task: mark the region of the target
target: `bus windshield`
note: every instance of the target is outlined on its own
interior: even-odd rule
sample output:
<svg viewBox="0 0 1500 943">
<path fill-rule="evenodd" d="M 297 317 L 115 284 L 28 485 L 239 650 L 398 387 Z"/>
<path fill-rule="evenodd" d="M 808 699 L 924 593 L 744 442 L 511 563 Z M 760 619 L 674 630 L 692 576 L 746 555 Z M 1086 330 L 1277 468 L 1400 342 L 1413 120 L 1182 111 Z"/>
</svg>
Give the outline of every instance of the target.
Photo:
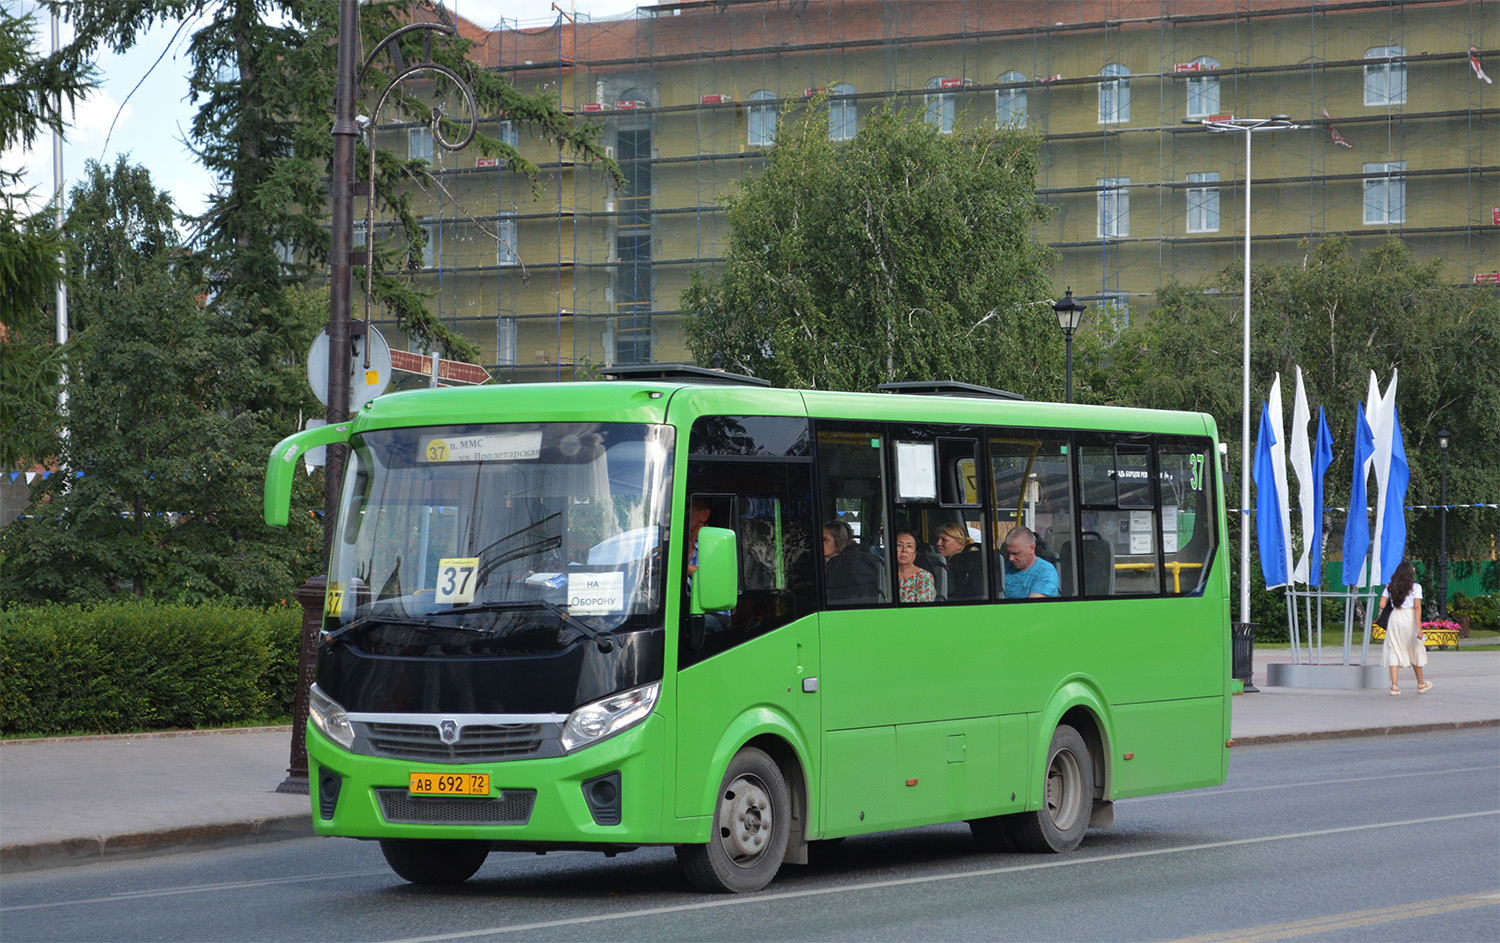
<svg viewBox="0 0 1500 943">
<path fill-rule="evenodd" d="M 332 552 L 325 632 L 344 634 L 365 625 L 470 632 L 498 637 L 517 625 L 561 630 L 568 624 L 588 637 L 621 628 L 659 624 L 663 593 L 661 563 L 667 526 L 673 429 L 663 426 L 611 423 L 519 423 L 391 429 L 367 432 L 352 439 L 337 536 Z"/>
</svg>

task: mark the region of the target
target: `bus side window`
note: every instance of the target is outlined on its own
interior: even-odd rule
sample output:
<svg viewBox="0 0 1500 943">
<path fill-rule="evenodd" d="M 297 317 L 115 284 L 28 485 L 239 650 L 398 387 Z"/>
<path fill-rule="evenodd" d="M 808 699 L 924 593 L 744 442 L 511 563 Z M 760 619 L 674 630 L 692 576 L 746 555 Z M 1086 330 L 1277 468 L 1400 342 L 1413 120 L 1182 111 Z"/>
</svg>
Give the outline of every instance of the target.
<svg viewBox="0 0 1500 943">
<path fill-rule="evenodd" d="M 1162 590 L 1163 569 L 1160 564 L 1158 533 L 1160 515 L 1157 510 L 1153 448 L 1147 440 L 1109 441 L 1100 437 L 1081 442 L 1078 447 L 1081 502 L 1083 593 L 1089 596 L 1159 594 Z"/>
<path fill-rule="evenodd" d="M 1212 510 L 1214 503 L 1214 468 L 1212 443 L 1206 439 L 1185 444 L 1163 444 L 1158 453 L 1162 499 L 1162 548 L 1166 571 L 1166 591 L 1173 595 L 1195 595 L 1201 593 L 1217 544 L 1216 517 Z"/>
<path fill-rule="evenodd" d="M 891 564 L 890 547 L 895 535 L 887 533 L 884 518 L 888 495 L 884 469 L 885 434 L 882 425 L 827 421 L 817 423 L 819 470 L 818 492 L 820 519 L 831 539 L 824 542 L 822 555 L 826 604 L 832 608 L 883 604 L 889 601 Z"/>
<path fill-rule="evenodd" d="M 1004 597 L 1004 579 L 1007 567 L 1003 541 L 1014 526 L 1024 526 L 1036 536 L 1036 557 L 1057 570 L 1060 597 L 1079 595 L 1074 542 L 1074 511 L 1069 439 L 1065 434 L 1052 430 L 1013 429 L 992 431 L 989 448 L 994 489 L 992 497 L 992 544 L 995 550 L 993 571 L 998 595 Z"/>
</svg>

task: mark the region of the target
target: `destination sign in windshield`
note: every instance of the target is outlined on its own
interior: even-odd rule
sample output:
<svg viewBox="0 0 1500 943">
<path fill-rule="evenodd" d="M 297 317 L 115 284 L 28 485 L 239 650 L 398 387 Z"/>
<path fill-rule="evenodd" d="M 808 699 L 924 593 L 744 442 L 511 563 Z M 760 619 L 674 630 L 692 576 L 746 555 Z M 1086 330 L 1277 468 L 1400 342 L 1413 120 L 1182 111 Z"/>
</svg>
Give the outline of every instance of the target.
<svg viewBox="0 0 1500 943">
<path fill-rule="evenodd" d="M 420 441 L 420 453 L 424 462 L 431 463 L 489 461 L 510 461 L 533 460 L 539 458 L 542 433 L 539 429 L 532 431 L 461 436 L 425 436 Z"/>
</svg>

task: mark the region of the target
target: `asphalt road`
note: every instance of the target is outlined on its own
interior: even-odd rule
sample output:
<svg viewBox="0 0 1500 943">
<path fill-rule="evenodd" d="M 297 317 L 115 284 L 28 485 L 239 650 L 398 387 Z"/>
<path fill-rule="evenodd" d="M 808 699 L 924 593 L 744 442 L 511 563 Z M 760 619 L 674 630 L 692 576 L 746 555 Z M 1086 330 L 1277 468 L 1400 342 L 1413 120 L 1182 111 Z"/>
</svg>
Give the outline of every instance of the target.
<svg viewBox="0 0 1500 943">
<path fill-rule="evenodd" d="M 1451 943 L 1500 940 L 1500 731 L 1489 729 L 1235 749 L 1224 788 L 1119 802 L 1113 831 L 1092 832 L 1079 852 L 1063 857 L 978 853 L 963 826 L 929 828 L 848 840 L 810 867 L 788 867 L 764 893 L 739 897 L 703 895 L 687 890 L 667 849 L 644 850 L 610 859 L 595 854 L 493 855 L 475 878 L 461 888 L 437 890 L 406 886 L 387 869 L 375 844 L 336 839 L 312 839 L 8 876 L 0 884 L 0 936 L 5 940 L 824 940 L 1441 940 Z"/>
</svg>

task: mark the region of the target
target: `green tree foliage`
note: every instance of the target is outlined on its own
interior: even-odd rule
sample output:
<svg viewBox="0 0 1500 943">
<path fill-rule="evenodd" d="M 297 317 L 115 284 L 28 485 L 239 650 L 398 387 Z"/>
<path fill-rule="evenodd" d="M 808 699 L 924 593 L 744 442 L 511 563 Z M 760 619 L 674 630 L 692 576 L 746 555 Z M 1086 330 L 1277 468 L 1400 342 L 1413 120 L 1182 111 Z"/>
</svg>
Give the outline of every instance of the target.
<svg viewBox="0 0 1500 943">
<path fill-rule="evenodd" d="M 189 96 L 198 106 L 189 137 L 201 163 L 222 182 L 189 241 L 201 259 L 215 304 L 234 309 L 237 318 L 269 332 L 279 341 L 266 346 L 267 356 L 300 359 L 305 351 L 291 349 L 280 327 L 288 317 L 286 289 L 290 278 L 322 273 L 329 251 L 326 195 L 334 145 L 329 122 L 336 84 L 338 0 L 224 0 L 206 7 L 200 0 L 94 0 L 62 4 L 75 27 L 78 47 L 128 49 L 141 31 L 187 16 L 195 26 L 189 49 Z M 476 359 L 478 350 L 431 315 L 403 272 L 419 264 L 426 234 L 411 209 L 412 187 L 438 187 L 427 163 L 383 150 L 377 155 L 376 186 L 378 204 L 398 222 L 390 239 L 376 241 L 376 303 L 385 305 L 410 335 L 461 359 Z M 581 158 L 604 159 L 595 125 L 574 126 L 552 95 L 523 95 L 496 72 L 481 68 L 465 56 L 472 43 L 463 38 L 430 42 L 431 59 L 452 69 L 473 86 L 481 115 L 505 114 Z M 447 139 L 462 138 L 457 122 L 467 118 L 459 99 L 443 81 L 402 82 L 380 120 L 433 121 L 435 104 L 442 104 Z M 367 51 L 404 23 L 445 19 L 446 13 L 421 0 L 360 4 L 361 47 Z M 472 145 L 535 177 L 536 167 L 506 143 L 481 133 Z M 397 71 L 391 57 L 379 57 L 364 78 L 361 108 L 373 108 L 372 91 L 384 88 Z M 402 63 L 423 62 L 427 39 L 414 33 L 401 41 Z M 369 157 L 361 144 L 355 176 L 364 179 Z"/>
<path fill-rule="evenodd" d="M 121 162 L 109 172 L 91 163 L 86 184 L 74 189 L 66 231 L 74 235 L 69 264 L 79 275 L 71 296 L 82 326 L 67 349 L 68 434 L 56 446 L 63 468 L 35 485 L 29 515 L 0 531 L 0 599 L 25 602 L 91 602 L 124 593 L 183 602 L 274 603 L 316 568 L 320 538 L 315 521 L 303 518 L 290 529 L 270 528 L 260 519 L 265 457 L 278 437 L 271 412 L 251 405 L 264 396 L 268 333 L 242 323 L 225 307 L 206 305 L 195 269 L 180 262 L 168 199 L 155 190 L 146 171 Z M 319 318 L 316 299 L 292 305 L 296 321 L 282 328 L 307 343 Z"/>
<path fill-rule="evenodd" d="M 1355 405 L 1365 401 L 1371 370 L 1384 390 L 1394 369 L 1399 371 L 1397 402 L 1411 474 L 1407 505 L 1437 505 L 1442 464 L 1435 433 L 1444 426 L 1451 432 L 1448 496 L 1450 503 L 1490 503 L 1500 486 L 1500 301 L 1491 289 L 1444 284 L 1439 261 L 1418 262 L 1396 237 L 1356 255 L 1341 236 L 1310 246 L 1299 263 L 1257 266 L 1252 273 L 1252 427 L 1256 425 L 1274 373 L 1281 373 L 1286 422 L 1290 420 L 1296 365 L 1302 368 L 1313 417 L 1324 407 L 1334 442 L 1334 462 L 1325 480 L 1327 507 L 1346 506 L 1350 488 Z M 1234 263 L 1207 286 L 1164 285 L 1158 294 L 1159 308 L 1115 337 L 1104 336 L 1081 362 L 1093 365 L 1087 386 L 1106 393 L 1097 398 L 1113 404 L 1200 410 L 1213 414 L 1231 451 L 1231 468 L 1238 477 L 1241 415 L 1242 267 Z M 1447 522 L 1450 557 L 1487 559 L 1497 532 L 1494 510 L 1451 511 Z M 1438 556 L 1438 515 L 1433 511 L 1409 511 L 1407 556 L 1435 564 Z M 1326 553 L 1337 556 L 1344 517 L 1332 513 L 1325 519 Z M 1236 480 L 1230 503 L 1237 503 L 1239 488 Z"/>
<path fill-rule="evenodd" d="M 1026 132 L 968 127 L 946 136 L 914 114 L 883 109 L 868 117 L 851 142 L 829 141 L 827 112 L 816 103 L 797 118 L 784 113 L 764 171 L 728 200 L 730 243 L 722 273 L 708 280 L 698 275 L 683 296 L 688 343 L 700 364 L 722 353 L 724 367 L 787 386 L 868 391 L 887 381 L 950 379 L 1011 389 L 1035 397 L 1053 398 L 1061 393 L 1061 340 L 1048 303 L 1051 250 L 1033 240 L 1032 227 L 1046 216 L 1034 195 L 1039 140 Z"/>
<path fill-rule="evenodd" d="M 45 453 L 52 440 L 53 410 L 61 361 L 61 352 L 52 346 L 55 290 L 60 271 L 60 244 L 49 210 L 34 215 L 24 205 L 17 171 L 0 168 L 0 393 L 0 466 L 9 468 L 22 459 Z M 32 48 L 38 31 L 32 16 L 18 16 L 0 5 L 0 150 L 33 146 L 42 133 L 61 130 L 76 100 L 95 84 L 93 68 L 80 61 L 74 49 L 39 57 Z"/>
</svg>

